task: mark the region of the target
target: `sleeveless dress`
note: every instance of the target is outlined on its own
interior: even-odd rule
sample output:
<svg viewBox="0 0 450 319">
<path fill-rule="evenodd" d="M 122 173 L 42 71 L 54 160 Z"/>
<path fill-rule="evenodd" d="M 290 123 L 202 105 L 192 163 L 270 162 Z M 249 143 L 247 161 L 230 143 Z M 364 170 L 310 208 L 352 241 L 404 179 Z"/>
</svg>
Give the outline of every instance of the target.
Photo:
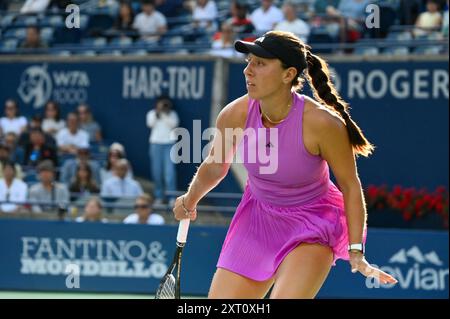
<svg viewBox="0 0 450 319">
<path fill-rule="evenodd" d="M 258 100 L 250 99 L 244 137 L 238 147 L 238 153 L 248 173 L 248 179 L 243 196 L 232 220 L 221 250 L 217 266 L 257 281 L 267 280 L 275 274 L 279 265 L 288 254 L 301 243 L 317 243 L 331 247 L 333 254 L 333 266 L 337 259 L 349 259 L 348 250 L 348 231 L 344 206 L 343 195 L 330 179 L 328 163 L 320 157 L 310 154 L 304 146 L 302 129 L 304 105 L 304 96 L 293 92 L 293 104 L 286 119 L 274 128 L 268 129 L 263 126 Z"/>
</svg>

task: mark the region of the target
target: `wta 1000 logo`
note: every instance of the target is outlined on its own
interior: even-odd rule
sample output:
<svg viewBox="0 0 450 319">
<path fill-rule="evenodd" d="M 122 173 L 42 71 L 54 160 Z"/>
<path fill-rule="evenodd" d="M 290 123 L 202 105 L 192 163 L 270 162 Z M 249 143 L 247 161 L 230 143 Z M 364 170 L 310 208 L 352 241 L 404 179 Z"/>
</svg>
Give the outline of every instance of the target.
<svg viewBox="0 0 450 319">
<path fill-rule="evenodd" d="M 167 270 L 166 259 L 166 251 L 162 249 L 162 244 L 157 241 L 146 243 L 136 240 L 128 241 L 122 240 L 114 241 L 110 240 L 69 238 L 70 239 L 39 237 L 21 237 L 22 248 L 20 273 L 26 275 L 42 275 L 63 276 L 75 266 L 77 273 L 82 276 L 88 276 L 134 278 L 162 278 Z"/>
<path fill-rule="evenodd" d="M 24 70 L 21 76 L 19 85 L 17 91 L 20 97 L 25 104 L 33 105 L 33 108 L 42 108 L 48 100 L 53 100 L 61 104 L 79 104 L 87 101 L 88 97 L 87 90 L 91 84 L 87 72 L 78 70 L 58 70 L 48 71 L 48 65 L 33 65 Z"/>
</svg>

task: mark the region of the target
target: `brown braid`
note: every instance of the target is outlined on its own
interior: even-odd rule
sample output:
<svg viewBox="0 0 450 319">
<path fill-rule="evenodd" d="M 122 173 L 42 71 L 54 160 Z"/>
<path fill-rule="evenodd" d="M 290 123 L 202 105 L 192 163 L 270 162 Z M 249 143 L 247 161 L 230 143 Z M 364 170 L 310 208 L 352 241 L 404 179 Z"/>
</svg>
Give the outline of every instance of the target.
<svg viewBox="0 0 450 319">
<path fill-rule="evenodd" d="M 340 97 L 331 81 L 327 63 L 319 57 L 311 53 L 311 47 L 304 43 L 292 33 L 279 31 L 269 31 L 267 35 L 275 36 L 282 40 L 284 47 L 289 48 L 294 54 L 298 54 L 301 60 L 298 65 L 294 66 L 297 70 L 297 75 L 293 80 L 291 84 L 298 92 L 303 88 L 304 77 L 308 80 L 315 98 L 327 106 L 329 110 L 341 117 L 345 122 L 350 142 L 356 155 L 368 156 L 373 152 L 374 147 L 365 137 L 358 125 L 352 120 L 348 111 L 348 104 Z M 290 67 L 282 62 L 282 66 L 286 69 Z"/>
<path fill-rule="evenodd" d="M 325 61 L 319 57 L 311 53 L 307 47 L 306 49 L 306 58 L 308 67 L 306 76 L 311 86 L 315 98 L 328 106 L 333 108 L 331 110 L 340 115 L 345 122 L 351 144 L 356 154 L 367 156 L 373 152 L 374 147 L 366 138 L 359 127 L 352 119 L 348 111 L 348 104 L 340 97 L 330 79 L 328 67 Z"/>
</svg>

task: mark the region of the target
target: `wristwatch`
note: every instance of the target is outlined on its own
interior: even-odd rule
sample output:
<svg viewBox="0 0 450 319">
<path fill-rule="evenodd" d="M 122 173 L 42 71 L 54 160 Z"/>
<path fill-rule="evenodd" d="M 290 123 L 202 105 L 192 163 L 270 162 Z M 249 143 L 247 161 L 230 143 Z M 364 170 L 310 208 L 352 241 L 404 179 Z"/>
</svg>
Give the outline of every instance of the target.
<svg viewBox="0 0 450 319">
<path fill-rule="evenodd" d="M 365 248 L 363 243 L 356 243 L 354 244 L 350 244 L 349 243 L 348 248 L 349 253 L 351 251 L 355 251 L 353 250 L 360 251 L 363 255 L 365 250 L 364 248 Z"/>
</svg>

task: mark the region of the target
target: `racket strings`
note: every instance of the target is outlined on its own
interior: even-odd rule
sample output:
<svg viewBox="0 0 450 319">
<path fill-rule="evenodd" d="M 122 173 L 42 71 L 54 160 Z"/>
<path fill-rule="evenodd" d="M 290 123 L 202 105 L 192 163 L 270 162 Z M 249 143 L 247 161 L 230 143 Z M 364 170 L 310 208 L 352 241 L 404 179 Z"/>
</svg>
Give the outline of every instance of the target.
<svg viewBox="0 0 450 319">
<path fill-rule="evenodd" d="M 175 290 L 176 282 L 175 277 L 171 274 L 170 273 L 160 285 L 156 294 L 156 299 L 175 299 Z"/>
</svg>

